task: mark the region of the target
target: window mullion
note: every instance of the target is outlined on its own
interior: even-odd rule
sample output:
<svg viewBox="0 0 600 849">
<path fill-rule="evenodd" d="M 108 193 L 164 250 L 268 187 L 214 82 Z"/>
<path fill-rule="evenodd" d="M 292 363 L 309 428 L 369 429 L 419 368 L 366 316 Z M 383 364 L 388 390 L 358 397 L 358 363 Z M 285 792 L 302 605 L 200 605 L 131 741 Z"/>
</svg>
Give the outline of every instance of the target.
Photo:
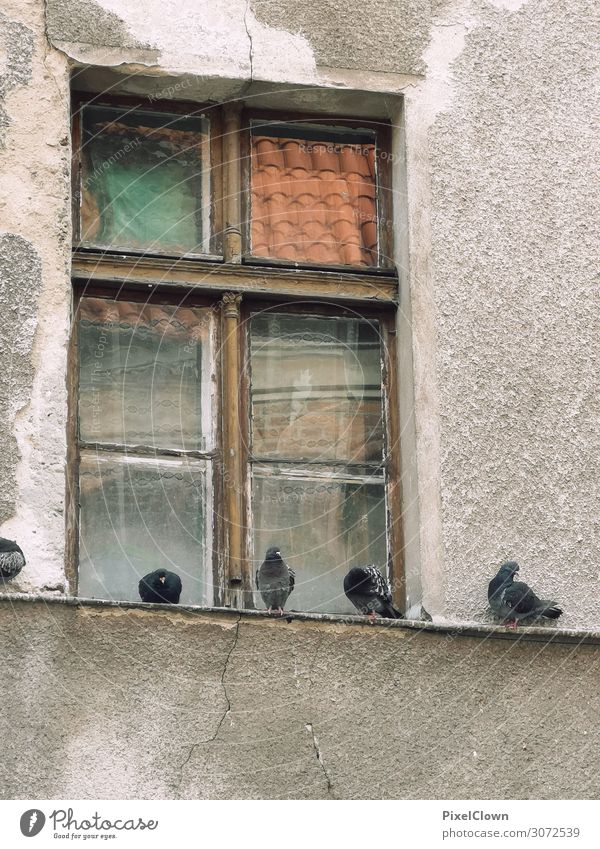
<svg viewBox="0 0 600 849">
<path fill-rule="evenodd" d="M 405 611 L 407 601 L 406 596 L 406 588 L 404 554 L 404 532 L 402 522 L 402 473 L 400 451 L 400 430 L 398 400 L 399 394 L 397 361 L 396 330 L 393 326 L 394 317 L 382 323 L 383 344 L 383 396 L 387 423 L 385 444 L 387 503 L 387 519 L 389 543 L 390 573 L 393 599 L 395 604 L 401 611 Z"/>
<path fill-rule="evenodd" d="M 242 255 L 241 222 L 241 200 L 242 196 L 241 185 L 240 139 L 241 117 L 241 104 L 229 104 L 224 107 L 223 142 L 224 178 L 223 184 L 225 191 L 224 205 L 225 213 L 225 234 L 223 250 L 225 262 L 232 263 L 241 263 Z"/>
<path fill-rule="evenodd" d="M 243 555 L 244 523 L 242 455 L 243 447 L 239 390 L 240 382 L 240 355 L 239 344 L 241 295 L 226 292 L 222 300 L 223 341 L 222 350 L 222 402 L 224 489 L 225 558 L 228 583 L 224 601 L 230 606 L 240 608 L 244 606 L 244 596 L 247 591 L 251 592 L 251 582 L 248 566 Z"/>
</svg>

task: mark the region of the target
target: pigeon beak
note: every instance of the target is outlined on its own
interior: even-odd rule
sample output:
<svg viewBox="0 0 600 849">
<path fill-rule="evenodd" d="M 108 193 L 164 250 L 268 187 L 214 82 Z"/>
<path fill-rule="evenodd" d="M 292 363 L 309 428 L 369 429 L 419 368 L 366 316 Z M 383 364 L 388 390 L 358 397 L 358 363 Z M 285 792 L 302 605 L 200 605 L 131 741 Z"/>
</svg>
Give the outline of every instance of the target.
<svg viewBox="0 0 600 849">
<path fill-rule="evenodd" d="M 165 580 L 165 576 L 163 576 L 159 578 L 160 582 L 164 584 Z"/>
</svg>

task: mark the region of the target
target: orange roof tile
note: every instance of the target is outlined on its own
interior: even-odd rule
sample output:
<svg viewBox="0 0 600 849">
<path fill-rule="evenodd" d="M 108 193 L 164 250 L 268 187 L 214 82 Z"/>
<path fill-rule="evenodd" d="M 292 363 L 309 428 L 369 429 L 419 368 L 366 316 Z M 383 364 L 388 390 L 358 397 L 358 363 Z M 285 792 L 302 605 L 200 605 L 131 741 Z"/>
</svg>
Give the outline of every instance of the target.
<svg viewBox="0 0 600 849">
<path fill-rule="evenodd" d="M 252 140 L 252 176 L 251 180 L 252 226 L 252 251 L 253 255 L 324 264 L 345 264 L 371 266 L 377 263 L 376 188 L 374 177 L 375 159 L 375 145 L 348 145 L 283 138 L 254 136 Z"/>
</svg>

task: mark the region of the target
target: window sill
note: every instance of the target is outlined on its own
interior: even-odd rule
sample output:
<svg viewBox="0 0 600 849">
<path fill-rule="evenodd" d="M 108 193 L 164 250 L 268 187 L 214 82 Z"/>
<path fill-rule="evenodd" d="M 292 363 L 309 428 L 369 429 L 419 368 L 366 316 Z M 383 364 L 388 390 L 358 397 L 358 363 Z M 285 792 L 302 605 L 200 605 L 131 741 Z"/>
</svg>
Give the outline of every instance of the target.
<svg viewBox="0 0 600 849">
<path fill-rule="evenodd" d="M 449 638 L 470 637 L 487 638 L 514 641 L 524 640 L 530 642 L 578 645 L 600 645 L 600 630 L 571 629 L 539 626 L 520 626 L 515 632 L 498 625 L 490 625 L 471 622 L 446 622 L 440 623 L 415 620 L 401 620 L 379 619 L 371 622 L 363 616 L 290 611 L 281 618 L 262 610 L 242 609 L 193 605 L 174 605 L 86 598 L 48 593 L 16 593 L 0 593 L 0 605 L 10 605 L 15 602 L 54 604 L 78 608 L 93 608 L 110 609 L 151 611 L 198 615 L 221 616 L 225 619 L 269 620 L 279 622 L 284 626 L 293 621 L 316 622 L 333 626 L 344 625 L 348 627 L 396 629 L 443 635 Z"/>
</svg>

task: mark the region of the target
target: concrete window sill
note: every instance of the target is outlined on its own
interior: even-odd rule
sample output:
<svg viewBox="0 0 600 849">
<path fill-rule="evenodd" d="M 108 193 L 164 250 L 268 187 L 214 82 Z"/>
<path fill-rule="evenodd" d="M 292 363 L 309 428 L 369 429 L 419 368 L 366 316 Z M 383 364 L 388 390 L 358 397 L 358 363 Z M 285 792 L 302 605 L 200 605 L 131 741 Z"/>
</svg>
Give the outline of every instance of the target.
<svg viewBox="0 0 600 849">
<path fill-rule="evenodd" d="M 10 605 L 16 602 L 53 604 L 81 608 L 93 608 L 147 611 L 150 616 L 155 611 L 200 616 L 205 615 L 252 620 L 266 620 L 280 623 L 283 627 L 293 621 L 308 621 L 338 626 L 410 630 L 445 635 L 449 637 L 477 637 L 517 641 L 522 640 L 545 643 L 600 645 L 600 631 L 521 625 L 515 630 L 508 630 L 504 626 L 471 622 L 433 622 L 413 620 L 376 619 L 373 623 L 363 616 L 290 611 L 281 618 L 262 610 L 240 609 L 191 605 L 174 605 L 86 598 L 46 593 L 16 593 L 0 594 L 0 605 Z"/>
</svg>

